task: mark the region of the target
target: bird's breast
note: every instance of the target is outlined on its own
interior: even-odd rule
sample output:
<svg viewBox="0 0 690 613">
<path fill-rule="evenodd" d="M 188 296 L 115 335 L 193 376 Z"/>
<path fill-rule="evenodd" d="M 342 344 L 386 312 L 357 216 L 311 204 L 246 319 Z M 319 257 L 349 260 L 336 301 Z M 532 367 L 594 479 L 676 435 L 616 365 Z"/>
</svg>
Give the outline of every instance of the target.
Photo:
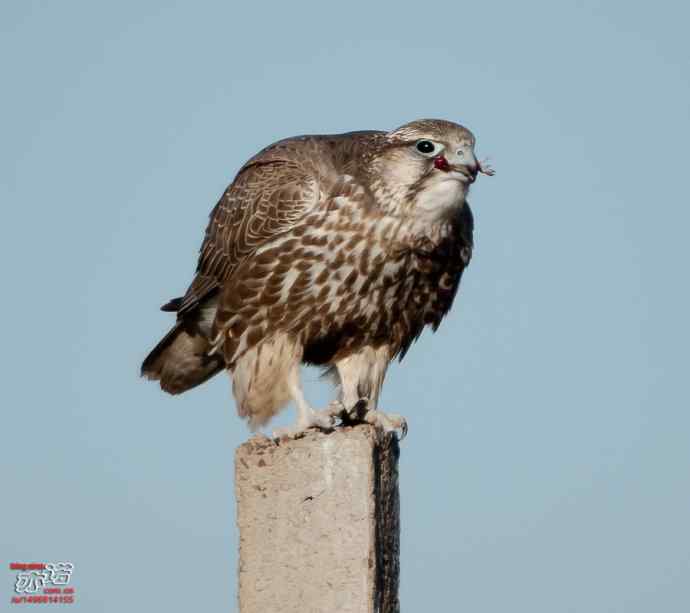
<svg viewBox="0 0 690 613">
<path fill-rule="evenodd" d="M 428 183 L 415 196 L 412 209 L 412 216 L 426 223 L 433 223 L 447 216 L 450 211 L 461 208 L 464 203 L 467 188 L 463 182 L 450 178 L 443 178 Z"/>
</svg>

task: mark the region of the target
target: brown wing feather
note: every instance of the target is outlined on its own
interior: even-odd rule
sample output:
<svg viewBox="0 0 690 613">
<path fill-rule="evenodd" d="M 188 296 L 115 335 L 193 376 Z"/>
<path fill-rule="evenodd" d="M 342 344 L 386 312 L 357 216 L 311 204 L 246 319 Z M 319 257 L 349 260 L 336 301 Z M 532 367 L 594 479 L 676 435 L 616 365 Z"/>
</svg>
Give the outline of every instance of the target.
<svg viewBox="0 0 690 613">
<path fill-rule="evenodd" d="M 212 211 L 201 250 L 196 276 L 179 305 L 178 312 L 179 317 L 196 308 L 205 297 L 219 288 L 242 260 L 259 246 L 294 225 L 318 199 L 318 182 L 313 173 L 293 161 L 274 157 L 266 161 L 258 160 L 251 161 L 243 168 Z"/>
</svg>

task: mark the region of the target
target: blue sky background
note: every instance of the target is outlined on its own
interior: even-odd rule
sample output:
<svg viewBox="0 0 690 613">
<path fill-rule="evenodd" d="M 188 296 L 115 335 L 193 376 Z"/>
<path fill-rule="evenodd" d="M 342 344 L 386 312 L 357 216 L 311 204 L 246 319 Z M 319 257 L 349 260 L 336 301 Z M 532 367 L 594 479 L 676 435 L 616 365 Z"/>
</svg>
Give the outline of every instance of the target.
<svg viewBox="0 0 690 613">
<path fill-rule="evenodd" d="M 0 158 L 3 400 L 0 457 L 3 503 L 0 507 L 0 562 L 70 560 L 76 565 L 77 612 L 231 611 L 235 603 L 237 537 L 234 520 L 233 451 L 249 434 L 236 414 L 225 375 L 177 399 L 138 378 L 140 360 L 171 323 L 158 306 L 187 288 L 210 209 L 243 161 L 269 142 L 295 134 L 393 128 L 417 117 L 441 117 L 464 123 L 477 134 L 479 153 L 492 156 L 498 175 L 479 180 L 472 195 L 477 247 L 455 308 L 436 335 L 425 334 L 401 365 L 392 367 L 382 398 L 382 408 L 407 415 L 411 431 L 402 448 L 402 600 L 404 611 L 684 613 L 690 609 L 690 408 L 687 389 L 690 297 L 688 278 L 690 81 L 687 7 L 679 2 L 444 2 L 424 3 L 36 2 L 5 2 L 0 10 L 2 80 Z M 331 391 L 309 371 L 307 392 L 315 404 L 325 404 Z M 0 579 L 0 610 L 9 607 L 14 576 L 6 565 Z"/>
</svg>

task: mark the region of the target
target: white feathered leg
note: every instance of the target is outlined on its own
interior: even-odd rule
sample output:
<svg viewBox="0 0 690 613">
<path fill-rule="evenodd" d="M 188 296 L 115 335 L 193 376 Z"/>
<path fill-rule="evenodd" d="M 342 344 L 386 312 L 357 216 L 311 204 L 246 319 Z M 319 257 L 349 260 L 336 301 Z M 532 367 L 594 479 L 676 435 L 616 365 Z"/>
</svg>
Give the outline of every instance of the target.
<svg viewBox="0 0 690 613">
<path fill-rule="evenodd" d="M 291 426 L 277 429 L 272 432 L 275 439 L 286 438 L 296 438 L 303 435 L 307 429 L 314 428 L 325 430 L 331 430 L 335 423 L 335 418 L 343 409 L 339 402 L 332 403 L 328 408 L 322 411 L 315 411 L 307 401 L 304 395 L 301 385 L 299 363 L 289 371 L 287 382 L 289 392 L 297 410 L 297 422 Z"/>
<path fill-rule="evenodd" d="M 390 359 L 390 350 L 386 345 L 378 348 L 367 347 L 336 362 L 336 366 L 340 381 L 341 395 L 341 401 L 344 407 L 344 419 L 350 421 L 362 421 L 379 427 L 387 432 L 399 430 L 401 440 L 407 433 L 407 423 L 404 417 L 396 414 L 388 414 L 377 410 L 378 401 L 380 392 Z"/>
</svg>

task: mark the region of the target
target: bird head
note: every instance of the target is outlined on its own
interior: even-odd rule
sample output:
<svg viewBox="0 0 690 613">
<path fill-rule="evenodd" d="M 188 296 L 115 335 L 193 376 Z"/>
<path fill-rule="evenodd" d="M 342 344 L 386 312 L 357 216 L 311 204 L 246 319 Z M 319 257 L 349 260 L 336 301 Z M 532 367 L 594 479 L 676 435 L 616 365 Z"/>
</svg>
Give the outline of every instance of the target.
<svg viewBox="0 0 690 613">
<path fill-rule="evenodd" d="M 413 212 L 434 216 L 440 216 L 451 208 L 462 206 L 470 185 L 476 180 L 478 173 L 493 174 L 493 170 L 479 162 L 475 155 L 475 136 L 463 126 L 448 121 L 425 119 L 406 124 L 386 134 L 383 145 L 373 162 L 376 167 L 376 173 L 387 198 L 401 199 Z"/>
</svg>

